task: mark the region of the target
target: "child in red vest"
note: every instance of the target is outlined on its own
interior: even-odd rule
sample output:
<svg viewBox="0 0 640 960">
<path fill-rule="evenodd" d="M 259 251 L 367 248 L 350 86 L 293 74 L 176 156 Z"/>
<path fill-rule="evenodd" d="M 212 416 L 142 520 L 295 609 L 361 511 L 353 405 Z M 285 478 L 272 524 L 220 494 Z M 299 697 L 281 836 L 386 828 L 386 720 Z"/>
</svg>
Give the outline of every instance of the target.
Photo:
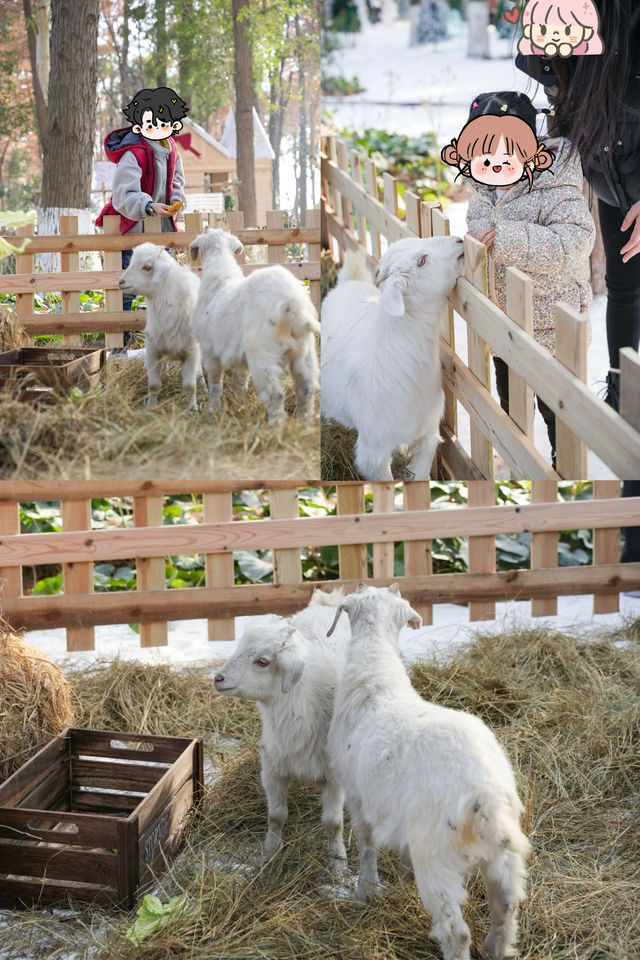
<svg viewBox="0 0 640 960">
<path fill-rule="evenodd" d="M 96 220 L 96 225 L 101 226 L 105 215 L 121 214 L 120 233 L 142 232 L 142 222 L 145 217 L 158 216 L 162 217 L 162 232 L 172 232 L 177 229 L 175 220 L 168 208 L 174 203 L 185 200 L 183 166 L 172 135 L 178 133 L 183 127 L 181 120 L 190 109 L 174 90 L 166 87 L 140 90 L 122 112 L 132 126 L 114 130 L 105 138 L 104 145 L 107 158 L 117 164 L 113 182 L 112 200 L 105 206 Z M 128 268 L 133 250 L 123 250 L 122 255 L 122 269 Z M 123 310 L 130 310 L 133 299 L 132 295 L 123 295 Z M 125 346 L 132 340 L 128 331 L 125 335 Z"/>
</svg>

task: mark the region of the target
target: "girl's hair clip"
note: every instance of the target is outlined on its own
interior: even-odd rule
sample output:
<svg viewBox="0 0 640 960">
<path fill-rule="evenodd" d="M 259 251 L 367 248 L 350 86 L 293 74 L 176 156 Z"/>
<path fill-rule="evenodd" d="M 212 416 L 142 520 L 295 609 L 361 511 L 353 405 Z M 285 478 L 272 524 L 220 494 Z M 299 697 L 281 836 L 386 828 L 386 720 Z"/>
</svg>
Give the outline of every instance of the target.
<svg viewBox="0 0 640 960">
<path fill-rule="evenodd" d="M 539 114 L 542 113 L 546 115 L 553 116 L 555 116 L 555 108 L 551 107 L 553 108 L 536 108 L 536 112 Z"/>
</svg>

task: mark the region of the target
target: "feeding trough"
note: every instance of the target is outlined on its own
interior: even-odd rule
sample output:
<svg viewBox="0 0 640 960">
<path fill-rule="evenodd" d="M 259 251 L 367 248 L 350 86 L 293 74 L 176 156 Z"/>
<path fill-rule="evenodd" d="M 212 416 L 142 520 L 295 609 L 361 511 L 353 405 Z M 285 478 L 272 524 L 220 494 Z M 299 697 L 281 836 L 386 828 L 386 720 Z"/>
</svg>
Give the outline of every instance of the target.
<svg viewBox="0 0 640 960">
<path fill-rule="evenodd" d="M 19 349 L 0 352 L 0 389 L 14 388 L 18 383 L 20 399 L 33 399 L 45 392 L 62 395 L 75 386 L 86 388 L 97 385 L 105 359 L 105 351 L 101 349 L 35 347 L 24 347 Z"/>
<path fill-rule="evenodd" d="M 187 813 L 199 802 L 203 787 L 203 740 L 67 728 L 22 766 L 0 788 L 0 907 L 30 906 L 65 901 L 68 897 L 133 908 L 137 893 L 164 870 L 169 856 L 176 851 Z"/>
</svg>

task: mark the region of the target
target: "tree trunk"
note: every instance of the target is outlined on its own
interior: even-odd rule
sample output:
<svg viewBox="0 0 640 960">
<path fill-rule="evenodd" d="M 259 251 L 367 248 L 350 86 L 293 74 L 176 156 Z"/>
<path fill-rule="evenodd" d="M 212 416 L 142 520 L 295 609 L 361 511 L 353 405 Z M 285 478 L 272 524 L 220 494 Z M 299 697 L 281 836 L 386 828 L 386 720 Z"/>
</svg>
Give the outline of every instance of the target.
<svg viewBox="0 0 640 960">
<path fill-rule="evenodd" d="M 155 61 L 156 67 L 156 86 L 167 86 L 167 70 L 168 42 L 166 22 L 166 9 L 167 5 L 166 0 L 156 0 L 155 7 L 155 17 L 154 42 L 156 49 Z"/>
<path fill-rule="evenodd" d="M 23 0 L 23 5 L 27 34 L 29 54 L 36 112 L 38 138 L 41 156 L 44 151 L 44 139 L 47 121 L 47 107 L 46 92 L 42 88 L 38 67 L 38 40 L 34 24 L 34 14 L 30 0 Z M 47 44 L 48 42 L 48 31 L 47 33 Z"/>
<path fill-rule="evenodd" d="M 50 68 L 49 20 L 50 8 L 50 0 L 37 0 L 37 65 L 40 82 L 45 101 L 46 103 L 48 99 L 48 88 Z"/>
<path fill-rule="evenodd" d="M 51 67 L 46 131 L 44 141 L 42 194 L 40 217 L 40 233 L 47 234 L 59 232 L 59 218 L 61 214 L 80 216 L 80 233 L 86 233 L 91 222 L 89 210 L 96 110 L 97 64 L 97 47 L 99 12 L 99 0 L 52 0 Z"/>
<path fill-rule="evenodd" d="M 309 150 L 307 128 L 306 90 L 304 69 L 301 69 L 300 74 L 299 126 L 299 155 L 300 159 L 299 180 L 299 221 L 302 226 L 306 223 L 307 202 L 307 182 L 308 176 L 307 167 Z"/>
<path fill-rule="evenodd" d="M 257 208 L 255 178 L 254 136 L 253 123 L 253 95 L 252 52 L 247 29 L 246 17 L 249 11 L 249 0 L 232 0 L 234 43 L 234 76 L 236 107 L 235 111 L 236 131 L 236 156 L 237 164 L 239 209 L 244 213 L 244 227 L 257 227 Z"/>
</svg>

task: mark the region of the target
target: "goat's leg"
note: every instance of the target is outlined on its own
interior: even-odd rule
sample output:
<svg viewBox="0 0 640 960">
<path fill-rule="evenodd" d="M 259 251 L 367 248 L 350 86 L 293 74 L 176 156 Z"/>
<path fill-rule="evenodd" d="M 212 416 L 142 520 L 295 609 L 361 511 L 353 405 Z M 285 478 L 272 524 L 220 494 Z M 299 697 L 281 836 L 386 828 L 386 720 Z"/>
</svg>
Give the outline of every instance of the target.
<svg viewBox="0 0 640 960">
<path fill-rule="evenodd" d="M 435 938 L 440 945 L 444 960 L 470 960 L 471 934 L 463 917 L 461 907 L 466 895 L 461 876 L 443 864 L 436 861 L 431 857 L 427 841 L 423 837 L 420 842 L 409 845 L 416 883 L 423 905 L 432 918 L 431 936 Z"/>
<path fill-rule="evenodd" d="M 518 931 L 517 918 L 518 905 L 524 894 L 525 865 L 521 855 L 513 851 L 501 853 L 494 861 L 480 863 L 480 871 L 487 894 L 491 915 L 491 926 L 484 943 L 485 950 L 502 960 L 516 955 L 516 945 Z"/>
<path fill-rule="evenodd" d="M 432 465 L 437 449 L 439 441 L 439 437 L 438 432 L 425 434 L 413 441 L 408 450 L 408 453 L 411 458 L 408 467 L 414 475 L 415 480 L 426 480 L 430 479 Z"/>
<path fill-rule="evenodd" d="M 234 392 L 242 397 L 247 392 L 249 375 L 247 367 L 242 364 L 235 367 L 233 371 L 231 385 Z"/>
<path fill-rule="evenodd" d="M 368 445 L 359 433 L 355 446 L 355 465 L 363 479 L 371 481 L 393 481 L 393 476 L 391 470 L 391 460 L 392 450 L 386 450 L 374 449 Z"/>
<path fill-rule="evenodd" d="M 315 391 L 317 387 L 317 361 L 315 353 L 315 342 L 310 349 L 306 349 L 294 357 L 290 365 L 296 393 L 296 415 L 300 417 L 313 417 L 315 402 Z"/>
<path fill-rule="evenodd" d="M 182 384 L 186 399 L 188 409 L 193 410 L 197 410 L 196 393 L 196 383 L 198 374 L 201 368 L 200 363 L 200 355 L 197 347 L 187 354 L 182 366 Z"/>
<path fill-rule="evenodd" d="M 347 868 L 346 853 L 343 837 L 343 816 L 344 794 L 342 788 L 337 782 L 330 780 L 324 785 L 322 792 L 322 821 L 327 839 L 331 871 L 336 876 L 343 875 Z"/>
<path fill-rule="evenodd" d="M 268 808 L 268 828 L 264 843 L 264 852 L 267 857 L 271 857 L 282 845 L 282 830 L 288 816 L 288 779 L 277 774 L 265 760 L 263 755 L 261 777 L 266 796 Z"/>
<path fill-rule="evenodd" d="M 250 359 L 249 367 L 254 385 L 262 401 L 266 407 L 269 425 L 274 425 L 285 419 L 284 400 L 284 392 L 280 381 L 279 370 L 270 368 L 264 369 L 258 364 L 253 364 Z"/>
<path fill-rule="evenodd" d="M 207 371 L 207 375 L 209 390 L 209 401 L 208 410 L 211 414 L 217 412 L 221 404 L 223 373 L 223 368 L 219 358 L 215 356 L 208 359 Z"/>
<path fill-rule="evenodd" d="M 148 343 L 145 346 L 145 366 L 147 371 L 148 385 L 146 405 L 150 407 L 155 406 L 158 400 L 158 395 L 161 388 L 163 363 L 161 355 L 154 349 L 153 345 Z"/>
<path fill-rule="evenodd" d="M 356 898 L 362 903 L 368 903 L 378 890 L 380 885 L 377 867 L 377 849 L 373 844 L 371 826 L 364 820 L 360 803 L 356 800 L 350 799 L 347 804 L 349 809 L 352 825 L 356 833 L 359 853 L 359 875 L 356 890 Z"/>
</svg>

